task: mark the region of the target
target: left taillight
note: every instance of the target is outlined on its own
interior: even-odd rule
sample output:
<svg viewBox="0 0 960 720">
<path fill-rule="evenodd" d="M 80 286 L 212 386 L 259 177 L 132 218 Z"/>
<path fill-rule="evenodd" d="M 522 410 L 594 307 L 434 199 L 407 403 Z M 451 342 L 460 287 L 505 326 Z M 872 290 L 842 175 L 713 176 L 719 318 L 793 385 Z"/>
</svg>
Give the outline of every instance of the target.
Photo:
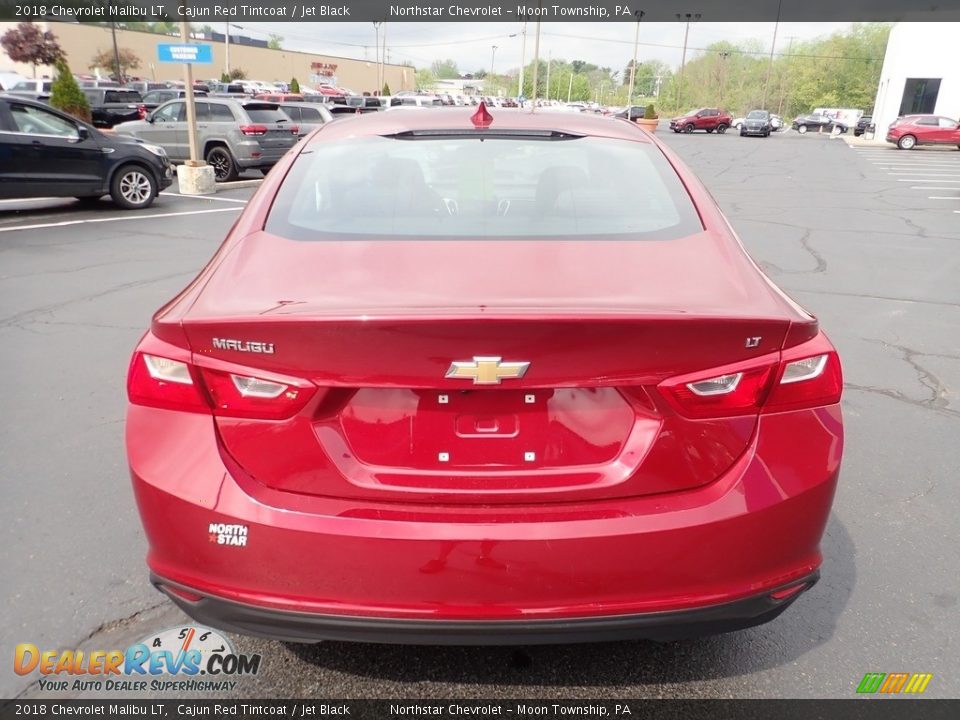
<svg viewBox="0 0 960 720">
<path fill-rule="evenodd" d="M 273 420 L 287 419 L 301 411 L 318 388 L 307 380 L 273 375 L 265 376 L 200 367 L 188 362 L 187 353 L 177 352 L 162 354 L 137 350 L 132 358 L 127 381 L 128 397 L 132 404 L 183 411 L 207 413 L 218 416 Z"/>
<path fill-rule="evenodd" d="M 144 120 L 148 114 L 146 106 L 140 103 L 137 107 L 139 118 L 140 120 Z"/>
</svg>

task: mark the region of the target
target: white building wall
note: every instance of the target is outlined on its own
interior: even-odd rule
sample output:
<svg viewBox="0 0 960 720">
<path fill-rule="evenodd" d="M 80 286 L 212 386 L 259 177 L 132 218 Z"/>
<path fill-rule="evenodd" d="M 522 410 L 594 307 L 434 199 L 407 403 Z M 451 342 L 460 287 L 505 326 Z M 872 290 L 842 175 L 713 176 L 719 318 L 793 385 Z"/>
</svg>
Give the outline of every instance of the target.
<svg viewBox="0 0 960 720">
<path fill-rule="evenodd" d="M 876 124 L 878 137 L 883 137 L 887 127 L 898 117 L 907 78 L 942 78 L 934 113 L 960 120 L 960 64 L 957 60 L 957 51 L 960 44 L 960 22 L 915 22 L 910 23 L 898 23 L 892 28 L 885 56 L 873 113 L 873 120 Z"/>
</svg>

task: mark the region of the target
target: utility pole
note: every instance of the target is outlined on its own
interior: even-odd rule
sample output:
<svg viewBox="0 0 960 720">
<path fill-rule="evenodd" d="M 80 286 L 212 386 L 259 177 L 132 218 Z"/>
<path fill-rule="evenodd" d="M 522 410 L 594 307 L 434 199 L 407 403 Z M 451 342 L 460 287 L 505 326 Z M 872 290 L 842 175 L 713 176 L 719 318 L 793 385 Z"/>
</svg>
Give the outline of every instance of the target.
<svg viewBox="0 0 960 720">
<path fill-rule="evenodd" d="M 726 64 L 727 60 L 730 55 L 730 51 L 721 51 L 717 53 L 720 59 L 718 84 L 719 92 L 718 106 L 723 107 L 723 96 L 725 88 L 726 76 Z"/>
<path fill-rule="evenodd" d="M 677 88 L 676 99 L 678 108 L 678 112 L 682 112 L 681 102 L 684 76 L 685 61 L 687 52 L 690 23 L 693 21 L 698 21 L 701 17 L 701 13 L 685 13 L 681 14 L 677 13 L 676 16 L 678 20 L 686 20 L 686 26 L 683 47 L 682 58 Z"/>
<path fill-rule="evenodd" d="M 552 60 L 552 49 L 548 55 L 548 65 L 547 72 L 546 89 L 545 96 L 549 101 L 550 95 L 550 80 Z"/>
<path fill-rule="evenodd" d="M 230 77 L 231 68 L 230 57 L 230 24 L 228 21 L 225 25 L 225 74 L 229 80 Z"/>
<path fill-rule="evenodd" d="M 538 18 L 536 26 L 535 47 L 534 58 L 533 79 L 532 96 L 531 113 L 535 112 L 538 93 L 538 82 L 539 56 L 541 29 L 541 22 Z M 542 8 L 542 0 L 539 0 L 537 9 Z M 538 17 L 540 16 L 538 12 Z"/>
<path fill-rule="evenodd" d="M 377 21 L 372 21 L 375 28 L 375 48 L 376 82 L 379 86 L 380 78 L 380 53 L 379 30 L 381 22 Z"/>
<path fill-rule="evenodd" d="M 112 40 L 117 80 L 122 86 L 123 84 L 122 71 L 120 62 L 120 58 L 116 33 L 116 23 L 112 21 L 111 26 Z"/>
<path fill-rule="evenodd" d="M 494 71 L 495 53 L 499 46 L 493 45 L 492 48 L 492 53 L 490 71 L 491 80 L 495 72 Z"/>
<path fill-rule="evenodd" d="M 781 75 L 780 84 L 780 96 L 778 106 L 778 115 L 782 115 L 782 110 L 785 99 L 785 94 L 786 90 L 783 75 Z M 789 43 L 788 46 L 787 55 L 788 61 L 791 56 L 793 43 L 797 36 L 788 36 Z"/>
<path fill-rule="evenodd" d="M 571 101 L 572 91 L 573 75 L 574 75 L 572 67 L 571 68 L 568 86 L 568 90 L 567 103 L 569 104 Z"/>
<path fill-rule="evenodd" d="M 627 112 L 629 118 L 629 106 L 632 105 L 634 91 L 638 51 L 639 32 L 640 28 L 640 21 L 646 12 L 639 10 L 634 13 L 637 19 L 635 34 L 633 58 L 630 75 L 627 104 L 628 108 Z"/>
<path fill-rule="evenodd" d="M 525 49 L 527 30 L 527 23 L 525 20 L 522 32 L 522 44 L 521 59 L 517 94 L 518 100 L 523 94 L 523 89 L 525 70 L 524 66 L 525 64 Z"/>
<path fill-rule="evenodd" d="M 766 105 L 767 101 L 769 84 L 772 71 L 775 49 L 776 42 L 782 6 L 782 0 L 778 0 L 778 8 L 769 58 L 768 66 L 764 86 L 762 108 L 766 110 Z"/>
</svg>

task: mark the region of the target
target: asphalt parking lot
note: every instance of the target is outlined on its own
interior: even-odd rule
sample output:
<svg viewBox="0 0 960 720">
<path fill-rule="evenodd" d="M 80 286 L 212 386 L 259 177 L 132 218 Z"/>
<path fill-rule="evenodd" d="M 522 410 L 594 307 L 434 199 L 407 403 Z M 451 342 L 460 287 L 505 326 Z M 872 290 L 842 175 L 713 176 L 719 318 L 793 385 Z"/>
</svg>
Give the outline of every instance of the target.
<svg viewBox="0 0 960 720">
<path fill-rule="evenodd" d="M 819 317 L 844 358 L 847 441 L 840 487 L 824 544 L 823 580 L 787 613 L 766 626 L 724 636 L 662 645 L 644 642 L 525 648 L 436 648 L 327 644 L 304 647 L 236 637 L 238 650 L 263 654 L 262 673 L 239 684 L 236 697 L 578 698 L 595 697 L 850 697 L 865 672 L 933 672 L 926 696 L 960 697 L 960 556 L 957 552 L 960 446 L 960 151 L 851 147 L 843 139 L 787 133 L 764 139 L 712 134 L 675 135 L 661 130 L 661 137 L 702 177 L 759 265 L 791 296 Z M 16 642 L 31 642 L 43 647 L 112 649 L 183 621 L 183 616 L 149 586 L 143 560 L 145 546 L 126 473 L 123 446 L 124 380 L 129 355 L 154 310 L 186 284 L 211 255 L 253 190 L 230 190 L 207 199 L 177 196 L 175 185 L 148 210 L 130 213 L 109 206 L 81 210 L 73 201 L 0 202 L 0 380 L 3 414 L 0 472 L 3 482 L 0 608 L 0 648 L 8 659 Z M 0 674 L 0 696 L 49 697 L 5 665 Z"/>
</svg>

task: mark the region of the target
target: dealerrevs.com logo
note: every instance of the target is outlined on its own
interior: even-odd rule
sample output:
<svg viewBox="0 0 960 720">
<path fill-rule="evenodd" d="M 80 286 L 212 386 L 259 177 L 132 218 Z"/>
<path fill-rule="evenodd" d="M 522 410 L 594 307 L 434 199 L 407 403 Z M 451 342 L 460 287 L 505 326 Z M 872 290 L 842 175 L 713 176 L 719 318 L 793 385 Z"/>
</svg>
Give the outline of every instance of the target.
<svg viewBox="0 0 960 720">
<path fill-rule="evenodd" d="M 254 675 L 260 670 L 260 654 L 237 654 L 229 640 L 217 631 L 197 626 L 187 626 L 168 629 L 147 637 L 123 650 L 41 650 L 33 643 L 22 643 L 15 647 L 14 670 L 19 676 L 38 672 L 41 676 L 38 682 L 41 690 L 58 691 L 172 691 L 177 692 L 200 691 L 231 691 L 237 686 L 236 677 Z"/>
</svg>

